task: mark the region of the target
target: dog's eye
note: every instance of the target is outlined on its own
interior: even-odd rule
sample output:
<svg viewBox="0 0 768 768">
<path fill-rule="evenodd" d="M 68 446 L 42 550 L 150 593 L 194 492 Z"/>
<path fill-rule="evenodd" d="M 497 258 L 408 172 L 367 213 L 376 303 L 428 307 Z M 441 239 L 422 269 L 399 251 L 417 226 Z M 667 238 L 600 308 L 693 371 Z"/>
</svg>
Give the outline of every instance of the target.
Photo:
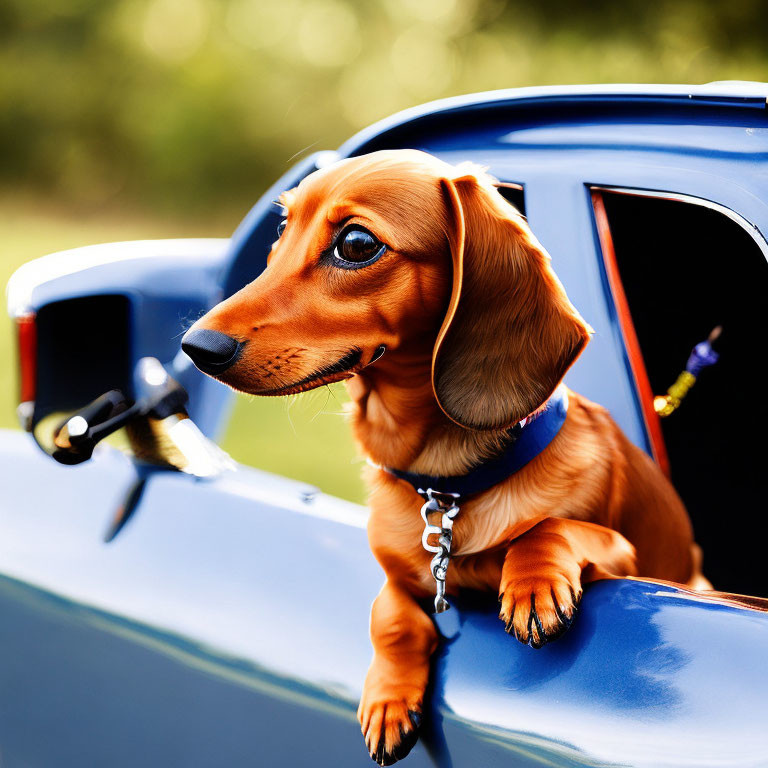
<svg viewBox="0 0 768 768">
<path fill-rule="evenodd" d="M 337 265 L 346 268 L 356 268 L 369 265 L 382 256 L 387 247 L 382 243 L 370 232 L 359 226 L 353 226 L 344 230 L 338 238 L 333 252 Z"/>
<path fill-rule="evenodd" d="M 278 239 L 280 238 L 284 231 L 286 227 L 287 221 L 286 219 L 282 219 L 278 225 L 277 228 L 277 235 Z"/>
</svg>

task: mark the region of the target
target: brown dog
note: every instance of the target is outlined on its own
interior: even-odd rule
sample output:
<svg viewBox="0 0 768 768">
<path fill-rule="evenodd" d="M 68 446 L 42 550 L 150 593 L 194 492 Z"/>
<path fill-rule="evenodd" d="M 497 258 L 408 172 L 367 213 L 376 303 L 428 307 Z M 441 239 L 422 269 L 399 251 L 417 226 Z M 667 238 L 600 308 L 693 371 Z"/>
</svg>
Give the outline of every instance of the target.
<svg viewBox="0 0 768 768">
<path fill-rule="evenodd" d="M 569 301 L 550 266 L 550 260 L 520 215 L 496 191 L 492 179 L 476 168 L 454 168 L 421 151 L 383 151 L 341 162 L 311 175 L 280 199 L 288 216 L 262 276 L 201 318 L 187 335 L 185 348 L 202 368 L 238 390 L 260 395 L 292 394 L 347 379 L 354 433 L 361 450 L 377 465 L 441 476 L 460 475 L 501 450 L 510 427 L 542 408 L 589 339 L 589 329 Z M 572 620 L 585 581 L 633 574 L 708 587 L 700 573 L 689 520 L 678 496 L 655 464 L 625 437 L 604 409 L 573 393 L 564 426 L 546 449 L 517 473 L 463 503 L 455 524 L 448 594 L 463 586 L 499 592 L 501 620 L 520 641 L 539 646 L 559 635 Z M 383 766 L 405 756 L 415 741 L 437 630 L 420 604 L 435 595 L 428 554 L 422 547 L 421 499 L 410 485 L 380 468 L 366 469 L 370 490 L 369 541 L 387 579 L 372 608 L 371 631 L 374 653 L 358 714 L 370 755 Z M 213 341 L 219 364 L 207 366 L 205 349 L 194 348 L 194 333 Z"/>
</svg>

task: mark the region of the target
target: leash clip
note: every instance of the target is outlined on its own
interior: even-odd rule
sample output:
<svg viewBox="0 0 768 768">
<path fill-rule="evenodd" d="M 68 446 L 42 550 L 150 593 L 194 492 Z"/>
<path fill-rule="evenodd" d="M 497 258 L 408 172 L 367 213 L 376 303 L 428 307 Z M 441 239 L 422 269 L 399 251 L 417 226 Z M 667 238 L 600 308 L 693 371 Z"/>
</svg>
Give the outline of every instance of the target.
<svg viewBox="0 0 768 768">
<path fill-rule="evenodd" d="M 422 535 L 422 546 L 426 551 L 435 554 L 430 563 L 430 572 L 435 580 L 436 592 L 434 603 L 435 613 L 441 613 L 449 609 L 450 605 L 445 597 L 446 577 L 451 555 L 452 535 L 453 523 L 460 510 L 457 502 L 460 496 L 456 493 L 442 492 L 429 488 L 425 490 L 418 488 L 418 494 L 425 498 L 425 502 L 421 508 L 421 515 L 425 525 Z M 429 515 L 440 512 L 441 518 L 439 525 L 430 524 Z M 432 535 L 438 536 L 437 544 L 431 544 L 428 538 Z"/>
</svg>

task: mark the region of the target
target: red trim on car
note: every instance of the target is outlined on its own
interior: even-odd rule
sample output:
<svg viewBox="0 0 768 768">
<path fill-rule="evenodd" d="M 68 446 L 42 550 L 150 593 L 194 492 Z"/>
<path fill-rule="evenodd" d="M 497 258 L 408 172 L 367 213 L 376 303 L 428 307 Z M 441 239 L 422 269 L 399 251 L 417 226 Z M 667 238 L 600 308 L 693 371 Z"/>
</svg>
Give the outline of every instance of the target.
<svg viewBox="0 0 768 768">
<path fill-rule="evenodd" d="M 591 194 L 598 234 L 606 272 L 617 313 L 624 343 L 628 356 L 636 388 L 639 395 L 644 422 L 649 437 L 654 458 L 665 474 L 669 476 L 669 460 L 659 418 L 653 407 L 654 397 L 618 268 L 615 251 L 602 193 L 593 189 Z"/>
<path fill-rule="evenodd" d="M 36 393 L 36 371 L 37 349 L 37 338 L 35 316 L 34 312 L 16 318 L 18 348 L 20 371 L 20 402 L 34 401 Z"/>
</svg>

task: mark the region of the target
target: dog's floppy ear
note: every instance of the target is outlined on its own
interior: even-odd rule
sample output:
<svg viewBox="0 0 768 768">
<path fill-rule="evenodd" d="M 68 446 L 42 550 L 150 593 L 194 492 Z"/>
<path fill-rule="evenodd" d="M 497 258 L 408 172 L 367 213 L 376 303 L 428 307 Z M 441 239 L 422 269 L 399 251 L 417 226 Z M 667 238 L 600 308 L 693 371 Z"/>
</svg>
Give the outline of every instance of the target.
<svg viewBox="0 0 768 768">
<path fill-rule="evenodd" d="M 480 172 L 440 181 L 447 208 L 447 235 L 452 256 L 453 286 L 449 306 L 435 344 L 432 362 L 432 383 L 437 402 L 448 417 L 460 425 L 476 431 L 508 428 L 543 406 L 588 341 L 590 330 L 568 299 L 559 280 L 551 269 L 549 256 L 538 243 L 522 217 L 494 189 L 491 178 Z"/>
</svg>

